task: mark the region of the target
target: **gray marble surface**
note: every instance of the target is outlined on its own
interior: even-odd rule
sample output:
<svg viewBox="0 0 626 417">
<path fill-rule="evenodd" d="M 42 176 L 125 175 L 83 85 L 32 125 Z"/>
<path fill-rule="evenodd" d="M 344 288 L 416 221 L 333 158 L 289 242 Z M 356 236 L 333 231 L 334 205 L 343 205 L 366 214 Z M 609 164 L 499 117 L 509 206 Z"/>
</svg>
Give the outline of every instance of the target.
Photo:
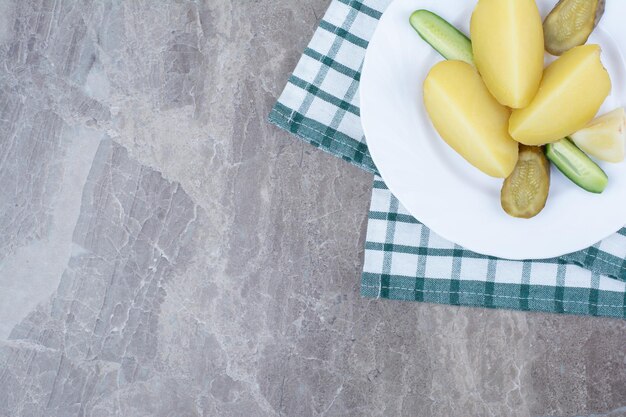
<svg viewBox="0 0 626 417">
<path fill-rule="evenodd" d="M 119 0 L 0 0 L 0 417 L 149 416 L 525 416 L 626 415 L 626 325 L 624 321 L 367 300 L 358 297 L 371 176 L 298 141 L 266 123 L 266 116 L 330 0 Z"/>
</svg>

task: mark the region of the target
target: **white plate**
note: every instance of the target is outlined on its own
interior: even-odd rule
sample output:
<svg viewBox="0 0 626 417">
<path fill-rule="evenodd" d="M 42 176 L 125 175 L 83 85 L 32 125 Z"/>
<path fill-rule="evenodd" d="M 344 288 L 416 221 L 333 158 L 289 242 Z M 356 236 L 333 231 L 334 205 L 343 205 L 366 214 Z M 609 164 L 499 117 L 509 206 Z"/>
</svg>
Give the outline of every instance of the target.
<svg viewBox="0 0 626 417">
<path fill-rule="evenodd" d="M 546 208 L 534 218 L 527 220 L 511 218 L 501 209 L 499 197 L 502 181 L 488 177 L 470 165 L 443 142 L 432 126 L 423 106 L 422 84 L 430 68 L 442 58 L 414 32 L 407 19 L 414 10 L 422 8 L 433 11 L 469 34 L 470 17 L 477 0 L 395 0 L 384 13 L 367 50 L 360 86 L 361 118 L 369 149 L 376 165 L 389 188 L 411 214 L 441 236 L 475 252 L 510 259 L 534 259 L 555 257 L 589 247 L 626 225 L 626 163 L 617 164 L 599 163 L 609 176 L 609 185 L 603 194 L 595 195 L 578 188 L 553 167 L 551 189 Z M 626 25 L 622 22 L 626 12 L 626 0 L 609 0 L 602 20 L 588 42 L 602 45 L 602 60 L 612 79 L 613 89 L 599 113 L 604 113 L 626 104 L 625 62 L 623 58 L 626 46 Z M 538 4 L 544 18 L 556 1 L 539 0 Z"/>
</svg>

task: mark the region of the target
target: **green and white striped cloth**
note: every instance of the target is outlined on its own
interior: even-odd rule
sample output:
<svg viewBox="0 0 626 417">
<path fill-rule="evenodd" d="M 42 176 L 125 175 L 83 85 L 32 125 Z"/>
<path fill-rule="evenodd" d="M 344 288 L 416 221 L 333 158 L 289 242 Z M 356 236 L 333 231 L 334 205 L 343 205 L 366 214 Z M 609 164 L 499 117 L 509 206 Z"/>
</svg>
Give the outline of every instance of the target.
<svg viewBox="0 0 626 417">
<path fill-rule="evenodd" d="M 439 237 L 412 217 L 386 187 L 370 157 L 360 123 L 358 91 L 361 67 L 367 45 L 383 12 L 391 0 L 333 0 L 269 117 L 271 122 L 321 149 L 375 174 L 367 234 L 361 292 L 362 296 L 460 305 L 593 315 L 626 318 L 626 228 L 589 249 L 552 260 L 509 261 L 473 253 Z"/>
</svg>

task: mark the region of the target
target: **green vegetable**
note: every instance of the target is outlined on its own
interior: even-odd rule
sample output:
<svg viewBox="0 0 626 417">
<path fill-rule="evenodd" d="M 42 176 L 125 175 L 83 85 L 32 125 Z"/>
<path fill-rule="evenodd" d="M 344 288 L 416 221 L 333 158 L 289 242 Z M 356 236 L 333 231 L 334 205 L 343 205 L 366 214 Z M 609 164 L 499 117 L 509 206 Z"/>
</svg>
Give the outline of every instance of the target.
<svg viewBox="0 0 626 417">
<path fill-rule="evenodd" d="M 550 164 L 540 147 L 520 145 L 518 161 L 512 174 L 504 181 L 501 193 L 501 203 L 502 207 L 506 213 L 514 217 L 523 218 L 532 218 L 544 209 L 548 196 L 550 184 Z"/>
<path fill-rule="evenodd" d="M 548 52 L 554 55 L 560 55 L 573 47 L 585 44 L 588 38 L 602 17 L 605 9 L 605 0 L 560 0 L 554 8 L 546 18 L 543 25 L 545 47 Z"/>
<path fill-rule="evenodd" d="M 608 184 L 608 178 L 605 172 L 583 152 L 574 144 L 569 139 L 565 138 L 556 142 L 546 145 L 546 155 L 549 160 L 552 161 L 561 172 L 576 184 L 587 191 L 594 193 L 602 193 Z"/>
<path fill-rule="evenodd" d="M 411 15 L 409 20 L 411 25 L 422 38 L 446 59 L 463 61 L 471 65 L 474 65 L 473 55 L 471 42 L 469 38 L 441 17 L 427 10 L 416 10 Z"/>
</svg>

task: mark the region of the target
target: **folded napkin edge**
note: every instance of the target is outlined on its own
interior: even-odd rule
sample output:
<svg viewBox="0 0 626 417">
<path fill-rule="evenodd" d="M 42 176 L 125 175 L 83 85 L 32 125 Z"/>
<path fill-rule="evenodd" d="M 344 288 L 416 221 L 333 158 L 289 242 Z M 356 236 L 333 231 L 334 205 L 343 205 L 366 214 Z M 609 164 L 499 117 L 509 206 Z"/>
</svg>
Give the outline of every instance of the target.
<svg viewBox="0 0 626 417">
<path fill-rule="evenodd" d="M 330 136 L 325 134 L 314 126 L 315 121 L 309 119 L 304 116 L 300 115 L 301 121 L 295 120 L 292 116 L 298 112 L 288 108 L 277 101 L 270 112 L 267 118 L 268 122 L 292 134 L 315 148 L 319 149 L 335 157 L 339 157 L 343 160 L 374 175 L 379 175 L 367 150 L 363 151 L 358 149 L 358 145 L 352 145 L 341 142 Z M 355 153 L 356 157 L 352 158 L 337 150 L 336 147 L 349 148 Z M 288 110 L 289 114 L 284 113 Z"/>
</svg>

